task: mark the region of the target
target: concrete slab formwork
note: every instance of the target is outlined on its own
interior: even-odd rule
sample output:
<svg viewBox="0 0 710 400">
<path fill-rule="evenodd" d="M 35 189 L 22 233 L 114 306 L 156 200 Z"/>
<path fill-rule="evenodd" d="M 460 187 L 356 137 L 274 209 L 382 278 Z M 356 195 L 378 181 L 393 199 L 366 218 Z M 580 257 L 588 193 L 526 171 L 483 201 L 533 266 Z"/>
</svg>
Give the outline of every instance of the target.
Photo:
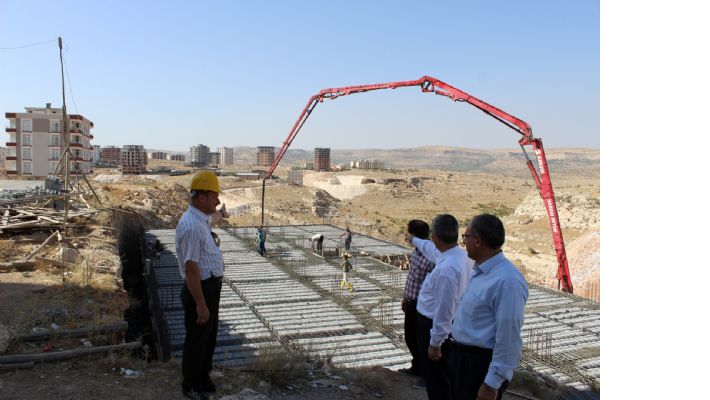
<svg viewBox="0 0 710 400">
<path fill-rule="evenodd" d="M 254 362 L 260 354 L 287 346 L 295 346 L 311 354 L 331 358 L 334 365 L 346 367 L 379 366 L 395 369 L 409 366 L 410 358 L 403 336 L 403 315 L 400 304 L 407 273 L 369 256 L 358 256 L 362 251 L 374 256 L 400 256 L 412 252 L 408 248 L 355 232 L 351 252 L 354 269 L 348 274 L 355 291 L 343 290 L 339 286 L 342 275 L 339 258 L 325 259 L 310 252 L 310 237 L 317 232 L 326 235 L 324 249 L 343 248 L 343 240 L 338 238 L 345 229 L 329 225 L 267 226 L 267 258 L 256 254 L 255 228 L 245 227 L 214 230 L 219 236 L 225 262 L 225 273 L 220 306 L 220 319 L 215 363 L 233 366 L 244 366 Z M 599 345 L 599 306 L 594 302 L 553 290 L 531 285 L 522 335 L 525 347 L 521 366 L 545 374 L 558 381 L 582 389 L 599 384 L 600 374 Z M 184 339 L 184 315 L 180 301 L 181 280 L 175 255 L 175 230 L 153 230 L 146 233 L 149 244 L 159 239 L 165 250 L 150 262 L 159 299 L 152 301 L 162 309 L 162 323 L 168 332 L 172 357 L 181 358 Z"/>
</svg>

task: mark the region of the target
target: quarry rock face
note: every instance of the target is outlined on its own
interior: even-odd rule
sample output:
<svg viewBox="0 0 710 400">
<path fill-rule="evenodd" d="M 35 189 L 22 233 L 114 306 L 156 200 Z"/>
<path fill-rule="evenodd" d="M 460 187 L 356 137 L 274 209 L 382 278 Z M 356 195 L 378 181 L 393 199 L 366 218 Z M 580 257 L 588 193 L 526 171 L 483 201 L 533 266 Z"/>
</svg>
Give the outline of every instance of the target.
<svg viewBox="0 0 710 400">
<path fill-rule="evenodd" d="M 563 192 L 556 194 L 555 198 L 561 226 L 566 229 L 587 229 L 599 225 L 599 212 L 600 204 L 598 199 L 592 198 L 579 194 L 571 194 Z M 547 212 L 541 199 L 540 195 L 536 192 L 531 192 L 521 203 L 515 210 L 513 215 L 519 217 L 528 217 L 535 221 L 548 218 Z"/>
<path fill-rule="evenodd" d="M 313 213 L 317 216 L 322 218 L 326 218 L 330 217 L 335 214 L 339 207 L 340 200 L 332 196 L 324 190 L 317 189 L 314 193 L 314 199 L 312 205 Z"/>
</svg>

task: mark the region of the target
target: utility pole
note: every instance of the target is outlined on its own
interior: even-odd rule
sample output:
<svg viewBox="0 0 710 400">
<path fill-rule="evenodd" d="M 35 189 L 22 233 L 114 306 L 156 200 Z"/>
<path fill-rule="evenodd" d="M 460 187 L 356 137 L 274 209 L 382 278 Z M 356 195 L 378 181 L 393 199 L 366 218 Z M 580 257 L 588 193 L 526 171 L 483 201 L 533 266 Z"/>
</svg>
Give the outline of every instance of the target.
<svg viewBox="0 0 710 400">
<path fill-rule="evenodd" d="M 62 139 L 64 143 L 63 158 L 60 162 L 64 164 L 64 190 L 65 194 L 64 201 L 64 210 L 65 212 L 63 224 L 63 229 L 66 234 L 67 230 L 67 225 L 69 201 L 69 143 L 70 143 L 67 126 L 68 122 L 68 118 L 66 110 L 65 87 L 62 48 L 63 50 L 62 42 L 62 38 L 58 36 L 58 42 L 61 68 L 62 86 L 62 111 L 63 115 L 62 122 Z"/>
</svg>

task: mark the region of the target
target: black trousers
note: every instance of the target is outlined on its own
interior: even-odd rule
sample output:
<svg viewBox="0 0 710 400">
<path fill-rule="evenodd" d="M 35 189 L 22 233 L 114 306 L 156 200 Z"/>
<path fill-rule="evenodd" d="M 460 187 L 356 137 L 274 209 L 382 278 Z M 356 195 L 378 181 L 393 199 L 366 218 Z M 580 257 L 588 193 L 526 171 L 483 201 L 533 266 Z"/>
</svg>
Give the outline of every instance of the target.
<svg viewBox="0 0 710 400">
<path fill-rule="evenodd" d="M 419 350 L 417 344 L 417 325 L 418 313 L 416 309 L 417 304 L 417 300 L 406 300 L 404 308 L 404 335 L 406 344 L 412 356 L 412 363 L 411 367 L 413 372 L 421 376 L 421 373 Z"/>
<path fill-rule="evenodd" d="M 218 328 L 218 315 L 222 281 L 222 277 L 213 277 L 201 281 L 201 285 L 206 304 L 209 311 L 209 320 L 204 325 L 198 325 L 196 304 L 185 283 L 181 291 L 181 298 L 184 311 L 184 319 L 186 334 L 183 351 L 182 367 L 183 385 L 192 387 L 196 387 L 207 381 L 212 367 L 212 360 L 215 348 Z"/>
<path fill-rule="evenodd" d="M 492 350 L 473 346 L 468 346 L 453 342 L 449 342 L 449 349 L 448 366 L 451 373 L 450 378 L 451 391 L 453 400 L 475 399 L 479 389 L 487 375 L 493 352 Z M 497 399 L 500 400 L 508 385 L 507 379 L 502 384 L 498 391 Z"/>
<path fill-rule="evenodd" d="M 426 387 L 429 400 L 447 400 L 451 398 L 448 374 L 448 366 L 447 362 L 448 354 L 448 341 L 444 341 L 442 345 L 442 358 L 438 361 L 433 361 L 428 358 L 428 350 L 430 343 L 430 331 L 434 321 L 423 315 L 418 313 L 417 326 L 417 345 L 419 350 L 420 366 L 421 371 L 426 383 Z"/>
</svg>

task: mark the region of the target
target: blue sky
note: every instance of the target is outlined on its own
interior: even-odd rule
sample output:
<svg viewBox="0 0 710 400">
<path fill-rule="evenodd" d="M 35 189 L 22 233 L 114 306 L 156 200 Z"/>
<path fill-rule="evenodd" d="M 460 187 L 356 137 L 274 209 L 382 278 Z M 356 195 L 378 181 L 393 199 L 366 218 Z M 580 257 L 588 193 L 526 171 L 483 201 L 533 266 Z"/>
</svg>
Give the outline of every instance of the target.
<svg viewBox="0 0 710 400">
<path fill-rule="evenodd" d="M 1 0 L 0 5 L 0 48 L 14 47 L 63 37 L 71 94 L 67 88 L 68 112 L 78 112 L 95 122 L 95 145 L 142 144 L 149 148 L 184 151 L 197 142 L 212 146 L 281 145 L 309 98 L 323 88 L 415 79 L 431 75 L 527 121 L 547 147 L 599 147 L 599 3 L 595 1 L 464 1 L 460 2 L 366 1 L 177 2 L 17 1 Z M 346 96 L 318 106 L 291 147 L 388 148 L 440 145 L 479 148 L 516 148 L 519 135 L 471 106 L 421 92 L 415 87 Z M 0 111 L 21 111 L 25 106 L 62 105 L 58 47 L 52 43 L 20 49 L 0 50 Z"/>
</svg>

